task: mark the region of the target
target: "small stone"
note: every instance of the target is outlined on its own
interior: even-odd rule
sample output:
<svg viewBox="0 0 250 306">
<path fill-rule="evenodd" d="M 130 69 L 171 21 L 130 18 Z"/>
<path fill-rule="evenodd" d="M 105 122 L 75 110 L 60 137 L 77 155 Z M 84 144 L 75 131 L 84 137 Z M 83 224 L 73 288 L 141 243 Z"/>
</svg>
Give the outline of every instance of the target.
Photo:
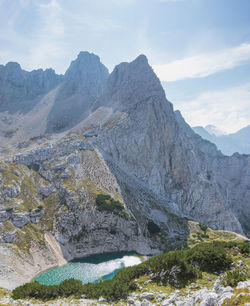
<svg viewBox="0 0 250 306">
<path fill-rule="evenodd" d="M 238 294 L 237 297 L 237 298 L 242 297 L 246 295 L 244 292 L 242 292 Z"/>
<path fill-rule="evenodd" d="M 156 297 L 157 301 L 160 302 L 167 297 L 167 294 L 158 294 Z"/>
<path fill-rule="evenodd" d="M 144 285 L 146 285 L 152 282 L 152 280 L 148 280 L 144 282 Z"/>
<path fill-rule="evenodd" d="M 153 305 L 147 300 L 145 299 L 141 302 L 141 306 L 148 306 Z"/>
<path fill-rule="evenodd" d="M 220 289 L 221 288 L 221 284 L 220 279 L 217 279 L 214 284 L 213 290 L 214 289 L 216 291 Z"/>
<path fill-rule="evenodd" d="M 132 297 L 128 297 L 127 300 L 128 303 L 130 304 L 134 304 L 135 302 L 133 298 Z"/>
<path fill-rule="evenodd" d="M 106 298 L 100 297 L 98 301 L 101 302 L 106 302 L 108 300 L 104 299 Z"/>
</svg>

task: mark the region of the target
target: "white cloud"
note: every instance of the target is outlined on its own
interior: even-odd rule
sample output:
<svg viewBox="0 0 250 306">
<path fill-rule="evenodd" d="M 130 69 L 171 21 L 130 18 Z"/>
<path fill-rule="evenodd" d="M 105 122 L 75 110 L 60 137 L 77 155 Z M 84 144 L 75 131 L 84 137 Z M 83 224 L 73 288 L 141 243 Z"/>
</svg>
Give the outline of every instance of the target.
<svg viewBox="0 0 250 306">
<path fill-rule="evenodd" d="M 234 132 L 250 124 L 250 82 L 241 86 L 230 88 L 223 91 L 218 91 L 204 92 L 196 99 L 188 101 L 178 101 L 174 103 L 175 109 L 179 109 L 187 122 L 192 126 L 199 126 L 197 125 L 205 126 L 209 124 L 215 125 L 222 130 L 224 130 L 229 133 Z"/>
<path fill-rule="evenodd" d="M 161 80 L 162 81 L 171 82 L 183 79 L 191 78 L 204 77 L 208 76 L 220 71 L 233 68 L 245 62 L 250 60 L 250 43 L 244 43 L 237 47 L 224 49 L 220 51 L 214 53 L 204 54 L 197 55 L 174 61 L 167 64 L 158 65 L 154 65 L 153 67 L 156 73 Z"/>
</svg>

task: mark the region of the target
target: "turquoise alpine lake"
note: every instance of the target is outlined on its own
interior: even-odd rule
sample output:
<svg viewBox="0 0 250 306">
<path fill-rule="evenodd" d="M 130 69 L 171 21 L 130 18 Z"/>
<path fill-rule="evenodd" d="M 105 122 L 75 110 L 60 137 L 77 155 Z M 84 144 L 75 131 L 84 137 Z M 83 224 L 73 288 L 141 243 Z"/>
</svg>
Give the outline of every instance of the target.
<svg viewBox="0 0 250 306">
<path fill-rule="evenodd" d="M 134 253 L 117 252 L 115 253 L 110 253 L 106 254 L 94 255 L 85 258 L 74 260 L 62 266 L 58 266 L 47 270 L 41 273 L 32 280 L 37 281 L 42 284 L 49 285 L 53 285 L 60 284 L 63 280 L 71 278 L 81 280 L 84 285 L 89 282 L 94 283 L 101 279 L 103 280 L 112 279 L 119 270 L 125 267 L 137 265 L 142 262 L 139 256 Z"/>
</svg>

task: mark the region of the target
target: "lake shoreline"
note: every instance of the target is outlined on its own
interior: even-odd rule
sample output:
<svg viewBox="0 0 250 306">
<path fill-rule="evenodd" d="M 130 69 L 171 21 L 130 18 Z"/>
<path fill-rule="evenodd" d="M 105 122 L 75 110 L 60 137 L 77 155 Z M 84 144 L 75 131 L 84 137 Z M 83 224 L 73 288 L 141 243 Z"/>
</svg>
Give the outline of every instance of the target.
<svg viewBox="0 0 250 306">
<path fill-rule="evenodd" d="M 45 270 L 41 271 L 32 277 L 31 281 L 37 281 L 42 284 L 49 285 L 55 285 L 61 283 L 63 280 L 71 278 L 80 279 L 84 283 L 92 282 L 93 283 L 101 279 L 105 280 L 108 279 L 112 279 L 118 271 L 125 267 L 137 265 L 141 263 L 147 259 L 147 256 L 141 255 L 135 252 L 112 252 L 100 254 L 96 254 L 73 260 L 66 263 L 67 264 L 53 266 Z"/>
</svg>

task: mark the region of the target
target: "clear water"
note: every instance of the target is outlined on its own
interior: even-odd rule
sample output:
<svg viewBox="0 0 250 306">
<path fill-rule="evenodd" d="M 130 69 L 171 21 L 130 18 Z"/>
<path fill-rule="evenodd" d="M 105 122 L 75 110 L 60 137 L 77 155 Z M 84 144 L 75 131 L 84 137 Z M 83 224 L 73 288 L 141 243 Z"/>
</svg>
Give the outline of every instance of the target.
<svg viewBox="0 0 250 306">
<path fill-rule="evenodd" d="M 37 280 L 40 284 L 51 285 L 60 284 L 63 280 L 71 278 L 82 280 L 83 284 L 90 282 L 94 283 L 95 282 L 102 278 L 103 280 L 112 279 L 117 272 L 124 267 L 133 266 L 141 263 L 141 260 L 139 256 L 133 253 L 129 253 L 119 252 L 120 253 L 115 253 L 96 255 L 89 257 L 72 261 L 62 266 L 49 269 L 41 273 L 32 280 Z"/>
</svg>

